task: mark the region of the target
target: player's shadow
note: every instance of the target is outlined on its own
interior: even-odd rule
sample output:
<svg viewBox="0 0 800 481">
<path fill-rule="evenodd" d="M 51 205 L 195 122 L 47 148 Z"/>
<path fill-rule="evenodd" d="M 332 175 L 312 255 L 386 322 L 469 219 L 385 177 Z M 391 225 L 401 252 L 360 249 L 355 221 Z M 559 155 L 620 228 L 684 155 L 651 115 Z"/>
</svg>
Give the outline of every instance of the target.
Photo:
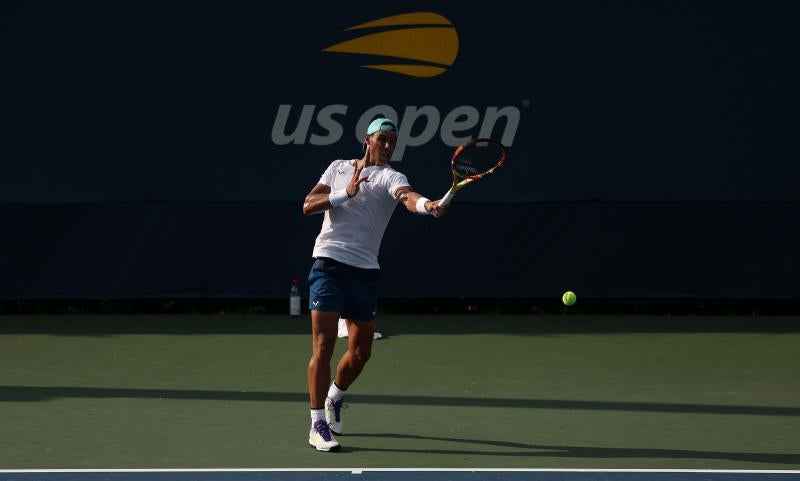
<svg viewBox="0 0 800 481">
<path fill-rule="evenodd" d="M 675 459 L 720 460 L 791 465 L 800 464 L 800 453 L 763 453 L 741 452 L 701 451 L 674 449 L 600 447 L 551 445 L 489 440 L 483 440 L 389 433 L 382 434 L 347 434 L 347 440 L 354 440 L 342 448 L 344 452 L 393 452 L 425 454 L 480 456 L 580 458 L 595 459 L 637 458 L 650 459 Z M 363 438 L 383 438 L 400 440 L 419 441 L 419 446 L 414 448 L 389 448 L 366 446 L 362 447 L 353 445 L 355 441 Z M 475 446 L 471 449 L 448 449 L 435 447 L 435 442 L 454 443 Z M 480 449 L 480 446 L 493 449 Z"/>
<path fill-rule="evenodd" d="M 485 398 L 450 396 L 432 396 L 361 394 L 354 397 L 359 403 L 387 405 L 474 407 L 487 408 L 509 408 L 641 412 L 714 414 L 800 417 L 800 407 L 776 406 L 736 405 L 615 401 L 594 401 L 561 399 Z M 105 399 L 109 398 L 207 400 L 234 401 L 284 402 L 302 403 L 308 401 L 308 393 L 301 392 L 246 391 L 154 388 L 117 388 L 109 387 L 0 385 L 0 402 L 39 402 L 65 398 Z"/>
</svg>

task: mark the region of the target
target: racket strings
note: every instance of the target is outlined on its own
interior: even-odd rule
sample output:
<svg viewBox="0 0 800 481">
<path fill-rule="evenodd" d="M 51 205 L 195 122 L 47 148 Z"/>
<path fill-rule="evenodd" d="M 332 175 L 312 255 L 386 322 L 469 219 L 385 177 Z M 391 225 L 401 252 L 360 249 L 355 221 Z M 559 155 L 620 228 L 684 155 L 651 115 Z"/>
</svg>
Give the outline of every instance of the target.
<svg viewBox="0 0 800 481">
<path fill-rule="evenodd" d="M 462 177 L 471 177 L 483 174 L 494 168 L 503 157 L 503 150 L 499 146 L 489 143 L 477 143 L 469 146 L 462 150 L 458 156 L 453 161 L 452 167 L 456 174 Z"/>
<path fill-rule="evenodd" d="M 475 166 L 472 161 L 468 158 L 458 157 L 453 166 L 456 173 L 463 177 L 468 177 L 476 175 L 481 173 Z"/>
</svg>

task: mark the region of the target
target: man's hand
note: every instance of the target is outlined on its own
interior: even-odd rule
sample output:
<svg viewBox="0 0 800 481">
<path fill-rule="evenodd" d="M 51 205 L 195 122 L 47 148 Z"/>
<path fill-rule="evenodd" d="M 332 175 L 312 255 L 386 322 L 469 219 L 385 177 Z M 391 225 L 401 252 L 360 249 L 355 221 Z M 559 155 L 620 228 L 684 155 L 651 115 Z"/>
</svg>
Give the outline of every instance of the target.
<svg viewBox="0 0 800 481">
<path fill-rule="evenodd" d="M 350 182 L 346 190 L 348 197 L 351 198 L 358 194 L 361 182 L 369 182 L 368 177 L 360 177 L 361 172 L 366 164 L 366 163 L 362 165 L 357 161 L 353 163 L 353 165 L 355 170 Z"/>
</svg>

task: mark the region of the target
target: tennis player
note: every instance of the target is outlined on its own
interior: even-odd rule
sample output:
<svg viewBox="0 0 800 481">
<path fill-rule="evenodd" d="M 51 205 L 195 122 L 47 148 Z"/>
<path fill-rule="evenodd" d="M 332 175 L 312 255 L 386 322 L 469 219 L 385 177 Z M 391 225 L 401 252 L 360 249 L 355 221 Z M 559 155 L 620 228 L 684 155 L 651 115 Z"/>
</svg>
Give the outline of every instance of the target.
<svg viewBox="0 0 800 481">
<path fill-rule="evenodd" d="M 413 190 L 405 175 L 393 169 L 389 164 L 397 139 L 397 124 L 386 118 L 379 118 L 370 123 L 366 133 L 364 152 L 362 159 L 338 160 L 331 163 L 304 200 L 303 211 L 305 215 L 324 212 L 324 220 L 313 251 L 314 262 L 309 275 L 312 336 L 312 353 L 308 368 L 311 423 L 309 443 L 319 451 L 336 451 L 341 447 L 332 434 L 343 434 L 342 408 L 346 392 L 361 372 L 370 357 L 376 323 L 380 270 L 378 260 L 379 247 L 386 227 L 399 201 L 409 212 L 440 217 L 447 210 Z M 340 314 L 346 321 L 348 332 L 348 349 L 339 361 L 332 384 L 330 363 L 334 352 Z"/>
</svg>

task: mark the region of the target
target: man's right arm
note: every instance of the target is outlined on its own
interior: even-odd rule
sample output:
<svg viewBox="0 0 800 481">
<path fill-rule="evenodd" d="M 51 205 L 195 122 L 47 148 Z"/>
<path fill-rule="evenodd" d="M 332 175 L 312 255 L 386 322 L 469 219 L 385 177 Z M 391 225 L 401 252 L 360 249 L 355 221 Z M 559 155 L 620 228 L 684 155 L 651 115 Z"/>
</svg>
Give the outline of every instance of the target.
<svg viewBox="0 0 800 481">
<path fill-rule="evenodd" d="M 331 188 L 327 185 L 319 183 L 312 189 L 306 197 L 303 206 L 303 211 L 304 215 L 310 215 L 323 212 L 337 205 L 341 205 L 359 193 L 361 183 L 368 182 L 368 177 L 359 177 L 365 165 L 354 163 L 354 172 L 349 184 L 346 189 L 332 193 Z"/>
<path fill-rule="evenodd" d="M 303 214 L 307 216 L 310 215 L 324 212 L 332 207 L 329 198 L 331 192 L 331 188 L 325 184 L 317 183 L 312 189 L 306 197 L 303 206 Z"/>
</svg>

